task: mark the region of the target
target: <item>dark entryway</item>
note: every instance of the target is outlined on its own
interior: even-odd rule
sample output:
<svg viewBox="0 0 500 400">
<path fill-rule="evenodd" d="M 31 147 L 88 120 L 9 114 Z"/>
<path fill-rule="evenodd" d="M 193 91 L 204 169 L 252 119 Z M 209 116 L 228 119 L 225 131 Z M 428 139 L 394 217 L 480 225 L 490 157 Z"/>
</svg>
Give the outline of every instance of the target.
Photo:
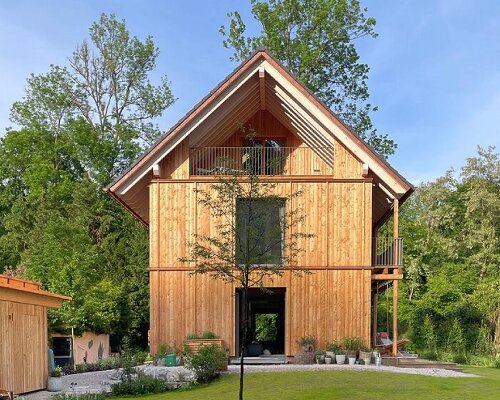
<svg viewBox="0 0 500 400">
<path fill-rule="evenodd" d="M 252 356 L 262 355 L 266 349 L 272 354 L 284 354 L 285 332 L 285 288 L 251 288 L 249 291 L 249 328 L 246 341 L 247 355 Z M 236 294 L 236 354 L 239 354 L 243 323 L 242 318 L 243 312 L 243 305 L 240 299 L 240 294 L 241 290 L 237 289 Z"/>
</svg>

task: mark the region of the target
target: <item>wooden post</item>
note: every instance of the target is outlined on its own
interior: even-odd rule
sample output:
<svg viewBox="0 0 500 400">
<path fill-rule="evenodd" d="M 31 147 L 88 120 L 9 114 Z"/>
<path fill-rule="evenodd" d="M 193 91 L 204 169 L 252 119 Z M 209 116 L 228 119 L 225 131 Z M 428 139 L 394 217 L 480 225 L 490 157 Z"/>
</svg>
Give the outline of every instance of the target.
<svg viewBox="0 0 500 400">
<path fill-rule="evenodd" d="M 399 247 L 397 244 L 397 240 L 399 236 L 399 200 L 395 198 L 393 201 L 393 264 L 395 268 L 398 264 L 399 256 Z M 398 269 L 398 273 L 400 273 L 399 268 Z"/>
<path fill-rule="evenodd" d="M 373 294 L 373 298 L 372 305 L 373 303 L 372 314 L 372 348 L 376 348 L 375 347 L 377 343 L 376 341 L 377 329 L 377 321 L 378 315 L 377 317 L 378 299 L 378 291 L 377 291 Z M 378 286 L 378 282 L 376 282 L 377 284 Z"/>
<path fill-rule="evenodd" d="M 393 345 L 392 350 L 393 356 L 396 356 L 398 352 L 397 346 L 398 338 L 398 318 L 397 314 L 398 302 L 398 280 L 394 279 L 396 280 L 393 280 L 393 335 L 392 339 L 393 341 Z"/>
<path fill-rule="evenodd" d="M 397 347 L 398 335 L 398 280 L 394 279 L 393 282 L 393 336 L 392 338 L 393 342 L 393 346 L 392 350 L 393 356 L 396 356 L 398 351 Z M 399 249 L 396 244 L 396 240 L 399 236 L 399 201 L 396 197 L 393 202 L 393 239 L 394 237 L 393 246 L 393 254 L 394 258 L 393 260 L 394 266 L 398 265 Z M 395 268 L 392 272 L 396 272 Z M 397 271 L 400 272 L 398 267 Z"/>
</svg>

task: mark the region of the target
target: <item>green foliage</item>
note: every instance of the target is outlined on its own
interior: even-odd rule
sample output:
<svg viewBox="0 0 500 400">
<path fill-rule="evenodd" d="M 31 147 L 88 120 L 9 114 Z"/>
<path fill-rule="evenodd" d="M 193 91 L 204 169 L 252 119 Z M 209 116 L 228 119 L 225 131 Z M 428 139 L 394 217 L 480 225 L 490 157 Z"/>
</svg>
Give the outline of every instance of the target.
<svg viewBox="0 0 500 400">
<path fill-rule="evenodd" d="M 465 351 L 465 347 L 462 330 L 459 319 L 455 318 L 449 332 L 447 342 L 446 349 L 454 354 L 463 356 Z"/>
<path fill-rule="evenodd" d="M 162 343 L 158 346 L 158 350 L 156 356 L 158 358 L 163 358 L 168 354 L 175 354 L 179 355 L 182 353 L 180 349 L 177 346 L 173 344 L 166 344 Z"/>
<path fill-rule="evenodd" d="M 429 315 L 426 315 L 420 333 L 424 343 L 424 348 L 427 354 L 437 354 L 437 348 L 436 337 L 434 331 L 434 327 L 431 319 Z M 434 359 L 438 356 L 433 356 L 432 359 Z"/>
<path fill-rule="evenodd" d="M 256 49 L 263 47 L 269 51 L 306 86 L 383 156 L 393 155 L 396 144 L 385 135 L 380 135 L 374 128 L 369 114 L 377 109 L 368 103 L 369 96 L 367 83 L 369 67 L 361 62 L 355 44 L 360 38 L 376 37 L 374 30 L 376 22 L 374 18 L 365 16 L 367 9 L 362 7 L 358 0 L 318 0 L 314 1 L 292 0 L 251 0 L 253 18 L 262 26 L 261 32 L 254 36 L 248 36 L 245 22 L 238 11 L 228 13 L 230 25 L 221 27 L 220 31 L 224 38 L 223 46 L 233 50 L 232 60 L 240 62 L 245 59 Z"/>
<path fill-rule="evenodd" d="M 191 333 L 186 336 L 186 339 L 216 339 L 219 337 L 213 332 L 209 331 L 205 331 L 200 334 L 196 333 Z"/>
<path fill-rule="evenodd" d="M 161 393 L 169 390 L 168 384 L 165 380 L 147 375 L 139 371 L 133 379 L 126 379 L 112 385 L 111 387 L 113 396 L 120 396 L 133 395 L 135 396 L 153 393 Z"/>
<path fill-rule="evenodd" d="M 343 338 L 343 343 L 342 348 L 346 350 L 359 350 L 363 347 L 363 343 L 361 338 L 357 337 L 347 337 Z"/>
<path fill-rule="evenodd" d="M 0 270 L 24 271 L 24 277 L 42 282 L 43 288 L 73 297 L 61 309 L 49 311 L 50 329 L 64 330 L 74 327 L 77 334 L 87 330 L 115 334 L 127 345 L 145 346 L 149 319 L 148 288 L 148 240 L 146 230 L 101 190 L 124 168 L 129 165 L 147 145 L 158 136 L 159 130 L 150 122 L 174 101 L 165 79 L 156 88 L 147 77 L 154 68 L 158 50 L 149 37 L 142 41 L 128 33 L 124 22 L 105 14 L 90 27 L 90 39 L 77 47 L 66 67 L 52 65 L 47 73 L 30 76 L 27 81 L 25 97 L 12 105 L 11 119 L 21 129 L 8 131 L 0 140 Z"/>
<path fill-rule="evenodd" d="M 53 377 L 61 377 L 63 374 L 63 370 L 60 366 L 56 367 L 50 371 L 50 376 Z"/>
<path fill-rule="evenodd" d="M 202 339 L 217 339 L 218 337 L 214 332 L 208 331 L 204 331 L 201 336 Z"/>
<path fill-rule="evenodd" d="M 340 353 L 342 349 L 342 344 L 339 342 L 335 341 L 333 342 L 327 343 L 326 350 L 330 352 L 334 352 L 336 354 L 340 354 Z"/>
<path fill-rule="evenodd" d="M 466 357 L 468 362 L 481 362 L 481 356 L 486 359 L 499 350 L 495 346 L 500 337 L 500 262 L 500 161 L 498 153 L 493 146 L 486 149 L 479 147 L 477 156 L 468 159 L 459 176 L 450 171 L 435 181 L 420 185 L 415 193 L 403 206 L 400 221 L 402 235 L 405 239 L 404 261 L 405 269 L 405 281 L 401 286 L 399 308 L 400 333 L 407 333 L 412 341 L 412 350 L 426 355 L 439 353 L 441 358 L 448 355 L 461 361 Z M 428 336 L 432 325 L 432 341 Z"/>
<path fill-rule="evenodd" d="M 302 337 L 296 342 L 302 347 L 310 347 L 315 348 L 317 344 L 317 340 L 316 337 L 309 335 L 307 335 Z"/>
<path fill-rule="evenodd" d="M 276 339 L 276 323 L 278 315 L 276 314 L 257 314 L 255 320 L 255 337 L 257 341 L 268 341 Z"/>
<path fill-rule="evenodd" d="M 227 368 L 227 353 L 217 345 L 213 344 L 206 346 L 201 346 L 197 354 L 188 355 L 185 362 L 186 368 L 194 372 L 197 383 L 206 383 L 215 379 L 219 374 L 219 373 Z"/>
</svg>

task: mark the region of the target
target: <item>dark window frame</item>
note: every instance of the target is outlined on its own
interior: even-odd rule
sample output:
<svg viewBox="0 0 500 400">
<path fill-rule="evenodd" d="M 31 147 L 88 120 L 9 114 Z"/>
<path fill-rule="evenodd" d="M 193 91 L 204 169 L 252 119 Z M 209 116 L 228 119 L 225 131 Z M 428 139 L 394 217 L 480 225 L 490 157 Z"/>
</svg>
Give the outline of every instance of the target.
<svg viewBox="0 0 500 400">
<path fill-rule="evenodd" d="M 236 237 L 235 250 L 235 259 L 238 264 L 245 264 L 246 261 L 253 261 L 251 265 L 274 265 L 281 264 L 283 260 L 285 251 L 285 239 L 284 218 L 286 203 L 286 198 L 276 197 L 255 199 L 243 198 L 236 199 L 236 213 L 235 230 L 241 242 L 240 244 Z M 253 235 L 255 237 L 249 239 L 249 246 L 253 248 L 248 252 L 251 254 L 253 249 L 257 249 L 257 253 L 254 261 L 250 255 L 244 253 L 240 255 L 240 245 L 246 245 L 247 239 L 247 235 L 252 228 L 247 228 L 246 223 L 255 223 Z M 273 206 L 274 210 L 262 209 L 259 216 L 253 216 L 253 221 L 248 221 L 250 206 L 242 210 L 238 207 L 244 207 L 245 202 L 249 201 L 262 204 L 254 204 L 252 207 L 253 212 L 267 202 Z M 263 238 L 272 242 L 262 243 Z M 265 253 L 259 254 L 261 250 L 268 249 Z M 240 229 L 239 224 L 243 224 Z M 275 225 L 279 224 L 279 228 Z"/>
</svg>

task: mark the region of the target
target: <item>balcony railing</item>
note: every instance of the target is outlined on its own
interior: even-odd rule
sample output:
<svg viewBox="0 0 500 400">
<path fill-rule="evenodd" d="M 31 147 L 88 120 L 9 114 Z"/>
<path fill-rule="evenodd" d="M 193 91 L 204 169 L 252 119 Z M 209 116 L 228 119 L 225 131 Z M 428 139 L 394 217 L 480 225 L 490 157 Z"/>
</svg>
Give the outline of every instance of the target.
<svg viewBox="0 0 500 400">
<path fill-rule="evenodd" d="M 251 174 L 268 176 L 279 175 L 320 175 L 333 174 L 333 147 L 204 147 L 190 149 L 190 175 L 216 175 Z"/>
<path fill-rule="evenodd" d="M 373 239 L 373 266 L 403 266 L 403 238 L 378 237 Z"/>
</svg>

